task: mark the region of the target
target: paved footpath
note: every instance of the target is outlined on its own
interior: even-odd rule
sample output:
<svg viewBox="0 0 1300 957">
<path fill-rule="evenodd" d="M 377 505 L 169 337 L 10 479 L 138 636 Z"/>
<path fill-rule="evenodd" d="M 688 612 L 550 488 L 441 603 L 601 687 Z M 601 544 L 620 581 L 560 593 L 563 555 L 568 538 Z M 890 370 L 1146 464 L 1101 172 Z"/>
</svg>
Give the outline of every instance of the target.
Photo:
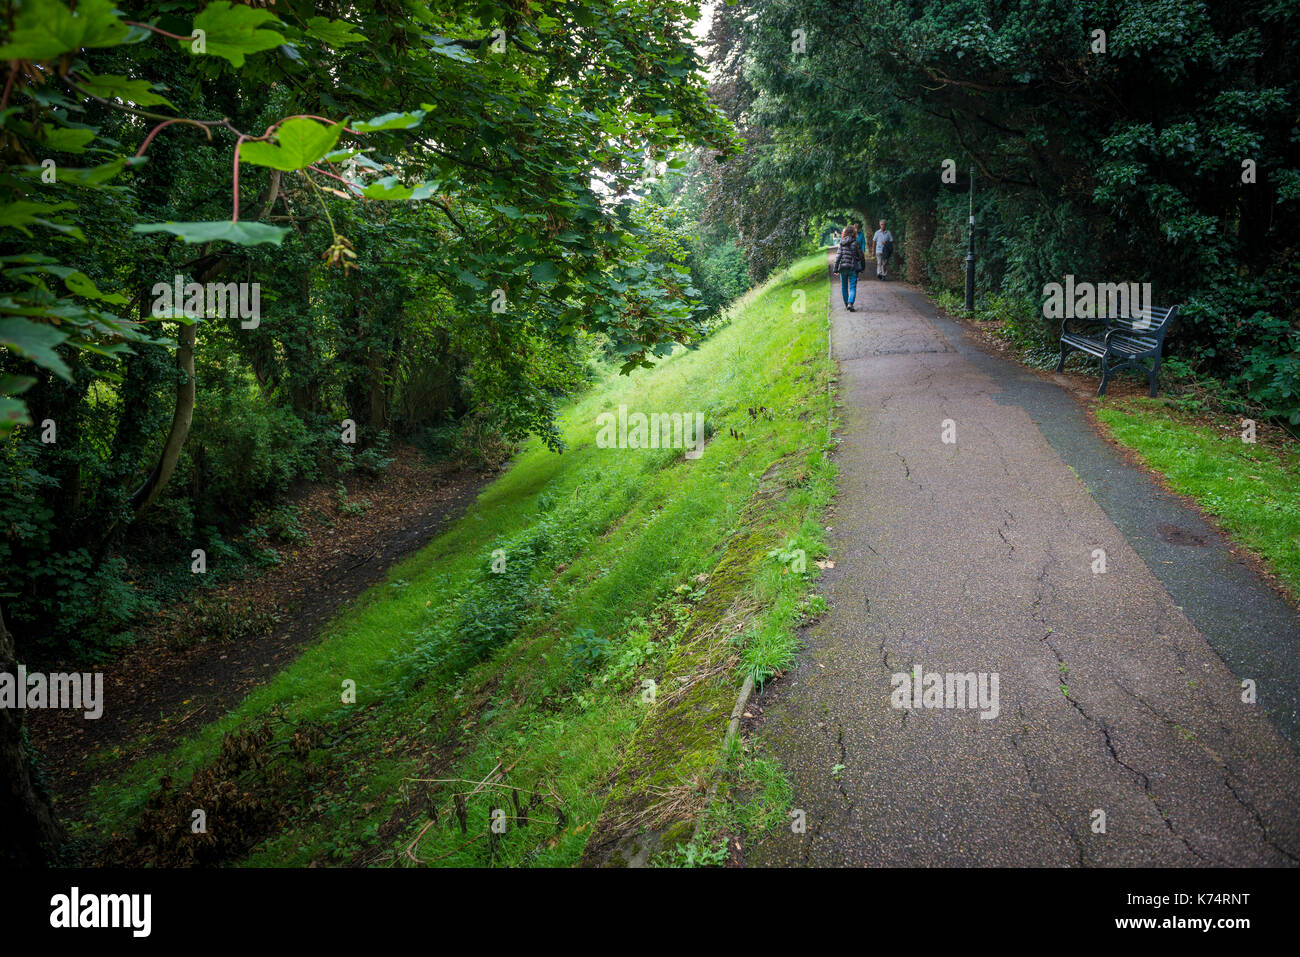
<svg viewBox="0 0 1300 957">
<path fill-rule="evenodd" d="M 1300 762 L 1292 744 L 1300 737 L 1300 618 L 1232 556 L 1221 536 L 1098 438 L 1061 386 L 977 349 L 917 292 L 867 273 L 859 287 L 858 312 L 847 313 L 832 285 L 832 348 L 839 362 L 843 425 L 838 456 L 842 490 L 830 521 L 833 568 L 822 579 L 830 611 L 808 634 L 799 665 L 753 700 L 762 717 L 752 730 L 763 750 L 779 758 L 794 780 L 794 806 L 807 814 L 804 834 L 781 828 L 747 848 L 749 865 L 1086 865 L 1292 865 L 1300 863 Z M 982 719 L 980 708 L 894 708 L 891 675 L 927 672 L 998 675 L 998 716 Z M 1242 702 L 1242 678 L 1257 682 L 1259 704 Z M 1092 570 L 1098 548 L 1105 550 L 1106 572 Z"/>
</svg>

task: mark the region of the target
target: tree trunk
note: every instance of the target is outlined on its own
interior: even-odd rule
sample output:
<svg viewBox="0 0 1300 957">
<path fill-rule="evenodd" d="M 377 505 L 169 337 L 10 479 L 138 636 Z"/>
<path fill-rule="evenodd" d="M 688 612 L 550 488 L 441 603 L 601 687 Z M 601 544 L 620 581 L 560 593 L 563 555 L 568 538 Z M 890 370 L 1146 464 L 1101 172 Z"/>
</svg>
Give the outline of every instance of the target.
<svg viewBox="0 0 1300 957">
<path fill-rule="evenodd" d="M 178 341 L 177 361 L 184 378 L 177 386 L 176 405 L 170 430 L 159 459 L 149 476 L 133 495 L 130 502 L 133 518 L 137 518 L 161 494 L 173 473 L 191 425 L 195 400 L 194 353 L 197 330 L 197 322 L 182 326 Z M 272 170 L 268 186 L 262 197 L 259 212 L 253 220 L 260 219 L 268 213 L 279 192 L 280 170 Z M 195 281 L 202 284 L 213 280 L 224 271 L 228 264 L 227 257 L 218 256 L 197 272 Z"/>
<path fill-rule="evenodd" d="M 286 356 L 286 377 L 288 381 L 293 411 L 301 418 L 314 414 L 321 407 L 317 357 L 312 343 L 311 294 L 311 272 L 305 269 L 300 276 L 302 318 L 300 322 L 301 334 L 285 336 L 282 332 L 281 342 Z"/>
<path fill-rule="evenodd" d="M 178 340 L 177 363 L 184 377 L 177 387 L 175 410 L 170 430 L 159 459 L 148 477 L 132 496 L 130 505 L 133 516 L 138 517 L 161 493 L 170 479 L 191 426 L 196 392 L 195 380 L 194 351 L 197 329 L 197 323 L 182 326 Z"/>
<path fill-rule="evenodd" d="M 390 390 L 386 356 L 376 347 L 371 352 L 368 364 L 369 384 L 369 424 L 374 431 L 381 431 L 387 429 L 389 422 L 389 394 Z"/>
<path fill-rule="evenodd" d="M 21 709 L 0 707 L 0 823 L 0 863 L 28 867 L 49 865 L 65 835 L 55 818 L 49 797 L 37 786 L 24 740 Z M 0 612 L 0 671 L 16 676 L 16 659 L 13 639 Z"/>
</svg>

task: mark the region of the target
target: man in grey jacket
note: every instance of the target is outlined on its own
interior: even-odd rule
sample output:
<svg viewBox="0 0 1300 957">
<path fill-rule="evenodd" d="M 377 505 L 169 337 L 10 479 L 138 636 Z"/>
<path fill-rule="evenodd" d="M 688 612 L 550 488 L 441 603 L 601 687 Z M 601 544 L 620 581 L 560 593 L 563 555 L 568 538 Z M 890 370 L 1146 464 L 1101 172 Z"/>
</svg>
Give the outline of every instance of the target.
<svg viewBox="0 0 1300 957">
<path fill-rule="evenodd" d="M 891 232 L 887 230 L 886 220 L 881 220 L 878 229 L 873 237 L 876 259 L 876 268 L 878 279 L 885 280 L 887 276 L 888 259 L 892 256 L 894 239 Z"/>
</svg>

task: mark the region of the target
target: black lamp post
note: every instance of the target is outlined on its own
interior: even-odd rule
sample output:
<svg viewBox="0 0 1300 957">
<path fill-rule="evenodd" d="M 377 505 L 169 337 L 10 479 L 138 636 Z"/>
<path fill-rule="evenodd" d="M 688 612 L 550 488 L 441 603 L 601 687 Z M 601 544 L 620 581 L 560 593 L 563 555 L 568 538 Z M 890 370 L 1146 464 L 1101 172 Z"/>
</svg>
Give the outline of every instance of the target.
<svg viewBox="0 0 1300 957">
<path fill-rule="evenodd" d="M 973 190 L 975 170 L 973 164 L 970 169 L 970 190 L 968 236 L 968 249 L 965 261 L 965 309 L 969 312 L 974 312 L 975 268 L 975 242 L 974 233 L 975 219 L 973 213 Z"/>
</svg>

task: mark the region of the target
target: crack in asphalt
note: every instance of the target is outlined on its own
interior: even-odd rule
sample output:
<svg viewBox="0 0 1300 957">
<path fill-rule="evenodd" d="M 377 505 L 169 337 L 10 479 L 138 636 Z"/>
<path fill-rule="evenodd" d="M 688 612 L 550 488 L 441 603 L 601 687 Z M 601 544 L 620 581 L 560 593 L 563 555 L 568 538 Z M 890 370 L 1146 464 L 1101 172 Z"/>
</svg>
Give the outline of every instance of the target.
<svg viewBox="0 0 1300 957">
<path fill-rule="evenodd" d="M 895 674 L 894 668 L 888 663 L 888 652 L 886 648 L 887 636 L 882 636 L 878 646 L 878 651 L 887 674 Z M 901 637 L 906 638 L 906 629 Z"/>
<path fill-rule="evenodd" d="M 1188 839 L 1176 829 L 1155 793 L 1151 790 L 1149 776 L 1123 761 L 1119 756 L 1111 736 L 1110 730 L 1103 719 L 1098 719 L 1097 723 L 1104 735 L 1106 746 L 1113 760 L 1132 774 L 1141 787 L 1169 832 L 1180 840 L 1188 850 L 1205 863 L 1212 863 L 1209 859 L 1190 843 Z"/>
<path fill-rule="evenodd" d="M 1082 704 L 1069 695 L 1067 680 L 1070 668 L 1061 652 L 1051 640 L 1053 632 L 1049 631 L 1039 640 L 1047 645 L 1052 652 L 1058 664 L 1058 673 L 1061 679 L 1061 694 L 1088 723 L 1094 723 L 1094 718 L 1083 708 Z"/>
<path fill-rule="evenodd" d="M 844 732 L 843 723 L 837 724 L 837 741 L 840 751 L 840 764 L 847 769 L 847 752 L 844 740 Z M 836 776 L 836 782 L 839 790 L 850 812 L 854 810 L 856 806 L 849 794 L 840 778 Z"/>
<path fill-rule="evenodd" d="M 1019 738 L 1013 733 L 1008 738 L 1017 753 L 1025 770 L 1027 783 L 1037 802 L 1049 815 L 1076 850 L 1080 867 L 1087 866 L 1085 846 L 1076 829 L 1069 827 L 1061 818 L 1040 789 L 1028 761 L 1028 757 L 1020 744 Z M 1028 725 L 1024 720 L 1023 708 L 1018 708 L 1018 713 L 1022 721 L 1021 734 L 1027 734 L 1029 730 Z"/>
<path fill-rule="evenodd" d="M 1166 828 L 1176 837 L 1197 857 L 1205 863 L 1211 863 L 1208 858 L 1192 845 L 1185 835 L 1181 834 L 1175 827 L 1167 812 L 1150 786 L 1149 776 L 1126 762 L 1120 757 L 1105 719 L 1091 716 L 1082 704 L 1063 689 L 1062 695 L 1085 720 L 1100 730 L 1107 750 L 1113 762 L 1128 771 L 1153 805 Z M 1061 653 L 1050 639 L 1052 633 L 1048 632 L 1040 640 L 1050 648 L 1059 665 L 1065 666 L 1062 677 L 1068 677 L 1069 667 Z"/>
<path fill-rule="evenodd" d="M 1171 727 L 1178 728 L 1182 727 L 1176 719 L 1156 708 L 1118 679 L 1114 679 L 1113 683 L 1119 690 L 1147 709 L 1150 713 L 1162 720 Z"/>
<path fill-rule="evenodd" d="M 895 456 L 897 456 L 902 463 L 905 470 L 905 474 L 904 477 L 910 481 L 911 479 L 911 469 L 905 457 L 901 453 L 896 450 L 891 450 Z"/>
<path fill-rule="evenodd" d="M 1082 718 L 1100 731 L 1106 748 L 1112 761 L 1129 772 L 1153 805 L 1166 828 L 1186 846 L 1201 861 L 1209 863 L 1205 855 L 1190 843 L 1186 836 L 1178 832 L 1168 814 L 1151 788 L 1149 776 L 1126 762 L 1120 757 L 1105 719 L 1091 715 L 1087 708 L 1068 691 L 1068 677 L 1070 669 L 1061 651 L 1052 639 L 1055 630 L 1049 629 L 1040 640 L 1051 650 L 1060 670 L 1063 697 Z M 1047 626 L 1047 619 L 1041 615 L 1043 601 L 1051 585 L 1047 575 L 1055 560 L 1049 556 L 1036 578 L 1037 590 L 1032 602 L 1031 619 Z M 1153 713 L 1175 727 L 1179 726 L 1177 722 L 1161 713 L 1116 681 L 1115 685 L 1133 697 Z"/>
<path fill-rule="evenodd" d="M 803 846 L 803 852 L 801 858 L 802 866 L 808 866 L 809 860 L 814 842 L 820 837 L 823 826 L 823 821 L 819 818 L 810 837 L 802 842 Z"/>
<path fill-rule="evenodd" d="M 1007 537 L 1004 530 L 1009 530 L 1009 525 L 1015 521 L 1014 514 L 1003 506 L 1002 510 L 1007 515 L 997 530 L 997 533 L 1002 540 L 1009 548 L 1007 555 L 1008 560 L 1010 559 L 1015 550 L 1015 545 Z"/>
<path fill-rule="evenodd" d="M 1255 824 L 1260 831 L 1264 842 L 1289 861 L 1293 863 L 1300 863 L 1300 857 L 1277 844 L 1270 836 L 1266 823 L 1254 804 L 1243 798 L 1232 782 L 1235 773 L 1224 763 L 1225 776 L 1223 782 L 1236 801 L 1250 814 Z"/>
<path fill-rule="evenodd" d="M 914 474 L 906 457 L 898 449 L 894 448 L 889 450 L 899 460 L 903 467 L 904 471 L 904 479 L 918 491 L 925 492 L 928 487 L 918 480 Z M 933 499 L 935 494 L 929 491 L 928 495 Z M 956 446 L 952 446 L 954 450 L 953 455 L 957 452 Z"/>
</svg>

